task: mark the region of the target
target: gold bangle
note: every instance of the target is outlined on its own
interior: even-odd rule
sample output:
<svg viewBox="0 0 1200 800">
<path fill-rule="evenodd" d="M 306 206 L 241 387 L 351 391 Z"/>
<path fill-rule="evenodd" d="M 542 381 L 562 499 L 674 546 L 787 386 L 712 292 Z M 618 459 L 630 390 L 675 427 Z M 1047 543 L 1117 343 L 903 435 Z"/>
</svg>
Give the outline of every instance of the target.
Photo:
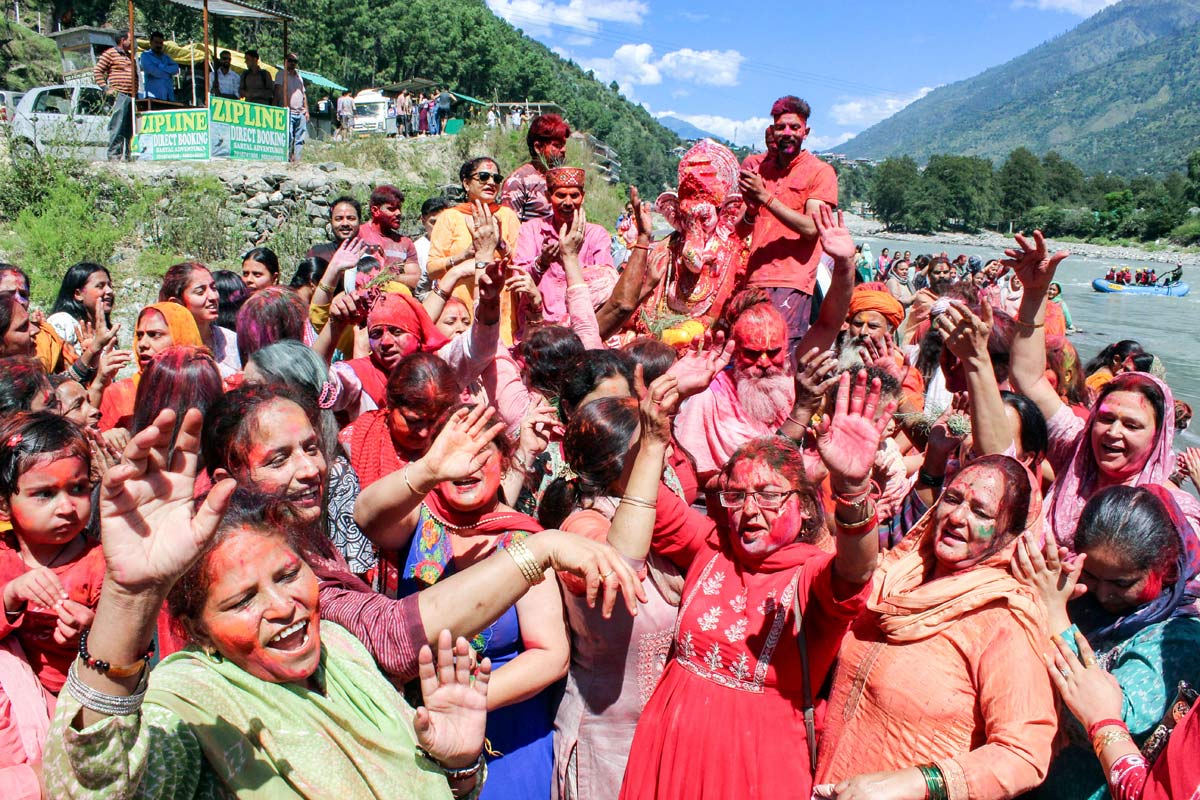
<svg viewBox="0 0 1200 800">
<path fill-rule="evenodd" d="M 1094 752 L 1098 758 L 1105 748 L 1113 744 L 1121 742 L 1134 742 L 1133 738 L 1127 730 L 1122 728 L 1113 728 L 1097 734 L 1092 743 Z"/>
<path fill-rule="evenodd" d="M 408 471 L 412 462 L 410 462 L 403 467 L 401 474 L 402 478 L 406 486 L 413 495 L 421 495 L 428 494 L 428 490 L 422 491 L 414 487 L 409 478 Z"/>
<path fill-rule="evenodd" d="M 523 538 L 514 538 L 504 549 L 512 558 L 525 579 L 531 587 L 540 583 L 545 580 L 545 573 L 530 551 Z"/>
<path fill-rule="evenodd" d="M 1029 323 L 1018 319 L 1014 319 L 1014 324 L 1017 326 L 1027 330 L 1036 330 L 1045 326 L 1045 322 L 1039 323 Z"/>
<path fill-rule="evenodd" d="M 657 507 L 656 503 L 637 497 L 626 495 L 622 497 L 622 503 L 628 503 L 633 506 L 657 511 Z"/>
<path fill-rule="evenodd" d="M 327 285 L 323 283 L 319 283 L 317 288 L 326 292 L 327 294 L 332 295 L 336 293 L 336 287 L 332 287 Z"/>
</svg>

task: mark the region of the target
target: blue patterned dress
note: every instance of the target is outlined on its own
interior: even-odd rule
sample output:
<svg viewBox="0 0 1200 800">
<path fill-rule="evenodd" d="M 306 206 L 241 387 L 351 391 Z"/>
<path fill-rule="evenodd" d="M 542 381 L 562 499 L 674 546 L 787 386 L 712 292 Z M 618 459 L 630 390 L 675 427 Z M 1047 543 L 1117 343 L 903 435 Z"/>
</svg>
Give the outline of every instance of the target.
<svg viewBox="0 0 1200 800">
<path fill-rule="evenodd" d="M 558 691 L 551 687 L 524 701 L 488 712 L 486 736 L 491 749 L 500 756 L 488 755 L 488 776 L 480 800 L 549 800 L 553 771 L 553 721 Z M 416 529 L 400 577 L 399 596 L 410 595 L 456 572 L 450 538 L 442 524 L 422 505 Z M 500 669 L 524 650 L 516 607 L 514 606 L 504 612 L 495 623 L 474 637 L 471 643 L 479 658 L 490 657 L 494 670 Z M 496 547 L 502 549 L 515 538 L 525 536 L 523 532 L 502 534 L 497 540 Z"/>
</svg>

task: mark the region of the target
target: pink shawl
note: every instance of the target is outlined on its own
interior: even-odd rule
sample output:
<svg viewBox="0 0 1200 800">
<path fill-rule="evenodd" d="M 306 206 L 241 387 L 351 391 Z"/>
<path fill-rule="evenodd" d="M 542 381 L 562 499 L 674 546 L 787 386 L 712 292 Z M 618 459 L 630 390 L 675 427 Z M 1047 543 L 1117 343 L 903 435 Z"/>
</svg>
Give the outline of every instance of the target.
<svg viewBox="0 0 1200 800">
<path fill-rule="evenodd" d="M 1055 536 L 1062 545 L 1072 546 L 1076 528 L 1084 507 L 1097 488 L 1099 481 L 1099 470 L 1091 448 L 1090 431 L 1100 407 L 1098 402 L 1093 407 L 1076 444 L 1075 452 L 1066 468 L 1060 471 L 1052 488 L 1049 515 Z M 1148 381 L 1154 383 L 1162 393 L 1164 401 L 1164 413 L 1153 449 L 1142 470 L 1128 486 L 1163 485 L 1174 471 L 1176 459 L 1172 449 L 1175 430 L 1174 396 L 1165 382 L 1147 373 L 1128 373 L 1114 378 L 1114 382 Z M 1187 493 L 1175 491 L 1173 495 L 1187 516 L 1194 521 L 1200 513 L 1200 505 Z"/>
</svg>

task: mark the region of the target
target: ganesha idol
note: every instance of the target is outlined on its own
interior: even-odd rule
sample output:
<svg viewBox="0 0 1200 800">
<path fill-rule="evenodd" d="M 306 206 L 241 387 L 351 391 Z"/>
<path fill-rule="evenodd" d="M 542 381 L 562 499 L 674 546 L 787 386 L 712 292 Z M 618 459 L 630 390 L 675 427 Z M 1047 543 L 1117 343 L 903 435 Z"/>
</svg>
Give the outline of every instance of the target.
<svg viewBox="0 0 1200 800">
<path fill-rule="evenodd" d="M 745 207 L 737 190 L 739 163 L 729 148 L 704 138 L 694 145 L 681 159 L 678 169 L 678 192 L 665 192 L 657 198 L 656 207 L 674 230 L 670 236 L 654 245 L 649 255 L 648 272 L 663 277 L 638 314 L 637 325 L 640 331 L 656 333 L 667 344 L 683 345 L 700 335 L 719 318 L 725 304 L 739 286 L 745 275 L 749 252 L 747 240 L 734 232 Z"/>
</svg>

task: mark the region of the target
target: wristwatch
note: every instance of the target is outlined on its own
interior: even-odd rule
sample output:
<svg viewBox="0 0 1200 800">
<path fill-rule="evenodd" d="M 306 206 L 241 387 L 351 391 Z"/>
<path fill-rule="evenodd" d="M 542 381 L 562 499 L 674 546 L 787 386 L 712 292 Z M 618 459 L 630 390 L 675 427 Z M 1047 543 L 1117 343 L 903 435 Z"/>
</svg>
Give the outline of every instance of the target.
<svg viewBox="0 0 1200 800">
<path fill-rule="evenodd" d="M 475 261 L 474 266 L 475 270 L 484 270 L 488 268 L 491 264 L 491 262 L 483 261 Z"/>
</svg>

